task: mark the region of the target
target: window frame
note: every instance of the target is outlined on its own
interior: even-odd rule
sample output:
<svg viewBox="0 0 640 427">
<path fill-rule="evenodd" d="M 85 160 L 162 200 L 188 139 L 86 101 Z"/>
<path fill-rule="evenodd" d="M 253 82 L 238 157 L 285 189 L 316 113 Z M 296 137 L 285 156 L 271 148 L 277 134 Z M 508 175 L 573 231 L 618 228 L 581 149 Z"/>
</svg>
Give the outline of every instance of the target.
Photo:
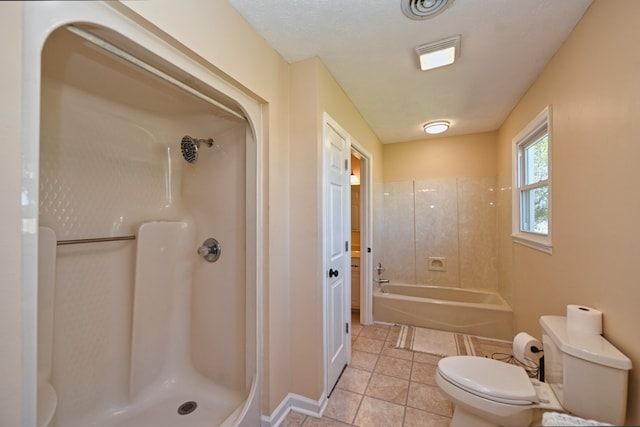
<svg viewBox="0 0 640 427">
<path fill-rule="evenodd" d="M 512 145 L 512 240 L 516 243 L 550 254 L 552 253 L 552 125 L 552 109 L 550 105 L 542 110 L 524 129 L 513 138 Z M 528 231 L 522 229 L 523 192 L 536 188 L 540 188 L 546 185 L 548 190 L 548 225 L 546 234 Z M 548 151 L 548 175 L 546 180 L 542 180 L 532 185 L 524 185 L 524 171 L 522 166 L 526 158 L 523 152 L 529 147 L 540 139 L 546 132 L 547 137 Z"/>
</svg>

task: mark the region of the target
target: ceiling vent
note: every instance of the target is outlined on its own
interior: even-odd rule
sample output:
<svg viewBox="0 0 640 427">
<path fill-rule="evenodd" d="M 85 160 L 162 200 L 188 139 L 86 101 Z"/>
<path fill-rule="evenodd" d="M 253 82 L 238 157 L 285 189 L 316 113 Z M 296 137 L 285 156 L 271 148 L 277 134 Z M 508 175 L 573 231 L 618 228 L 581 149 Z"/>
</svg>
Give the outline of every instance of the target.
<svg viewBox="0 0 640 427">
<path fill-rule="evenodd" d="M 454 1 L 452 0 L 401 0 L 401 7 L 404 14 L 410 19 L 419 20 L 430 18 L 442 12 L 449 5 Z"/>
</svg>

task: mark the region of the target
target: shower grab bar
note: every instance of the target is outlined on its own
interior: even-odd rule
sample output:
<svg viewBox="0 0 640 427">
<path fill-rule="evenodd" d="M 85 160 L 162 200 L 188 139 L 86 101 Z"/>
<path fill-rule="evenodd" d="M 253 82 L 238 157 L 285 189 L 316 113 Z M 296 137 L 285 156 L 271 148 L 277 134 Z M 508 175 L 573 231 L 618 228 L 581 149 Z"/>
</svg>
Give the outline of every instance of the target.
<svg viewBox="0 0 640 427">
<path fill-rule="evenodd" d="M 107 242 L 120 241 L 135 240 L 137 236 L 133 235 L 127 236 L 121 236 L 98 238 L 76 239 L 64 240 L 60 240 L 56 242 L 58 246 L 78 244 Z"/>
</svg>

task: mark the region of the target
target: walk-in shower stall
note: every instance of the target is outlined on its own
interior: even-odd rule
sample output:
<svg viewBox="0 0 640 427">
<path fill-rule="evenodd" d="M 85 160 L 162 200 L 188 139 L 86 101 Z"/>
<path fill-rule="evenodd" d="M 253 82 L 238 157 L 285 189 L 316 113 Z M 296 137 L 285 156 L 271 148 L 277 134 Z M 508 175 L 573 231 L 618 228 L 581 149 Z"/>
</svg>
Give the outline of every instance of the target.
<svg viewBox="0 0 640 427">
<path fill-rule="evenodd" d="M 48 35 L 41 54 L 38 183 L 38 425 L 54 427 L 193 426 L 197 427 L 246 424 L 248 407 L 257 408 L 258 348 L 257 227 L 257 133 L 241 103 L 114 31 L 95 25 L 66 23 Z"/>
</svg>

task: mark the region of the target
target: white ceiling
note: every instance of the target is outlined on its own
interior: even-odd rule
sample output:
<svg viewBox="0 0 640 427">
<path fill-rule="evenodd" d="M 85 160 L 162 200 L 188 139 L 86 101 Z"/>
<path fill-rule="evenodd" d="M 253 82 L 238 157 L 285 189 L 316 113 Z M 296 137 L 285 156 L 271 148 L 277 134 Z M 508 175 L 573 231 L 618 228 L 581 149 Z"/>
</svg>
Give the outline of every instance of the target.
<svg viewBox="0 0 640 427">
<path fill-rule="evenodd" d="M 291 63 L 316 56 L 322 60 L 383 143 L 401 142 L 426 138 L 422 128 L 426 122 L 438 119 L 448 119 L 453 125 L 445 135 L 456 135 L 497 130 L 504 120 L 572 30 L 590 4 L 592 0 L 450 0 L 450 6 L 438 15 L 422 21 L 408 19 L 402 12 L 400 0 L 228 0 L 285 60 Z M 420 71 L 414 50 L 416 46 L 446 38 L 461 33 L 461 55 L 453 65 L 429 71 Z"/>
</svg>

